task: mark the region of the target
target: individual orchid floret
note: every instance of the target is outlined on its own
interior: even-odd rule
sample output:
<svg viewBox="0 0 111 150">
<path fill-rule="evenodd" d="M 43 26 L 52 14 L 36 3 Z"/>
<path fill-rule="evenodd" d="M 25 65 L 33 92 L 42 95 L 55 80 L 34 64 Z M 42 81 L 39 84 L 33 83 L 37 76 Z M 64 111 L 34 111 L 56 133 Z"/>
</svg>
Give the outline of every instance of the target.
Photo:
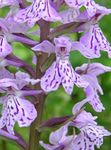
<svg viewBox="0 0 111 150">
<path fill-rule="evenodd" d="M 28 32 L 29 28 L 26 24 L 26 23 L 21 24 L 15 21 L 14 19 L 15 15 L 18 11 L 18 8 L 14 7 L 12 7 L 9 12 L 5 18 L 1 18 L 0 20 L 0 24 L 1 22 L 3 24 L 2 29 L 4 25 L 6 29 L 7 28 L 8 29 L 3 32 L 9 32 L 6 34 L 11 33 L 9 34 L 14 33 L 24 33 L 24 34 Z"/>
<path fill-rule="evenodd" d="M 83 6 L 86 8 L 89 16 L 93 16 L 95 14 L 96 10 L 95 4 L 96 5 L 94 1 L 95 0 L 65 0 L 66 4 L 70 7 L 74 8 L 79 9 Z"/>
<path fill-rule="evenodd" d="M 111 57 L 111 48 L 110 44 L 107 40 L 100 28 L 98 24 L 98 21 L 105 15 L 111 14 L 111 9 L 108 9 L 104 7 L 97 5 L 96 4 L 97 9 L 96 13 L 92 18 L 91 17 L 87 23 L 83 24 L 78 28 L 74 31 L 82 32 L 86 32 L 82 36 L 79 41 L 80 41 L 79 44 L 78 49 L 81 49 L 82 52 L 82 47 L 84 47 L 90 51 L 94 52 L 93 53 L 93 58 L 98 57 L 100 57 L 100 51 L 103 50 L 108 52 L 109 57 Z"/>
<path fill-rule="evenodd" d="M 57 150 L 55 149 L 60 150 L 62 150 L 60 149 L 65 150 L 66 146 L 71 142 L 72 138 L 72 136 L 66 136 L 68 132 L 68 124 L 66 124 L 66 125 L 55 131 L 50 134 L 49 140 L 51 144 L 46 144 L 42 141 L 40 141 L 40 145 L 46 150 Z"/>
<path fill-rule="evenodd" d="M 29 38 L 24 34 L 31 34 L 29 33 L 28 33 L 29 27 L 25 24 L 27 23 L 24 23 L 22 24 L 15 21 L 14 18 L 15 15 L 18 10 L 18 8 L 12 8 L 9 12 L 5 18 L 0 18 L 1 36 L 2 35 L 4 35 L 7 39 L 8 42 L 13 43 L 11 42 L 15 41 L 27 44 L 32 46 L 37 44 L 37 42 Z"/>
<path fill-rule="evenodd" d="M 59 21 L 61 19 L 57 12 L 56 11 L 51 5 L 49 0 L 35 0 L 37 1 L 33 1 L 32 5 L 27 7 L 27 8 L 20 10 L 15 17 L 15 20 L 18 22 L 22 23 L 27 22 L 29 26 L 33 26 L 35 23 L 41 19 L 43 19 L 47 21 Z"/>
<path fill-rule="evenodd" d="M 94 63 L 90 64 L 83 64 L 82 66 L 78 67 L 75 69 L 77 73 L 79 73 L 85 81 L 87 81 L 89 84 L 87 88 L 85 88 L 86 96 L 87 96 L 87 100 L 85 100 L 85 101 L 89 100 L 88 101 L 97 112 L 100 112 L 105 109 L 99 98 L 98 91 L 101 94 L 103 94 L 103 92 L 98 82 L 97 77 L 98 76 L 101 74 L 106 73 L 104 72 L 109 72 L 111 71 L 111 67 L 105 66 L 99 63 Z"/>
<path fill-rule="evenodd" d="M 73 70 L 72 66 L 69 61 L 69 54 L 71 50 L 72 44 L 69 38 L 67 37 L 58 37 L 60 38 L 55 38 L 54 41 L 55 45 L 54 45 L 48 41 L 44 41 L 36 46 L 32 48 L 35 51 L 40 51 L 45 52 L 50 54 L 51 53 L 56 53 L 56 60 L 48 69 L 45 73 L 43 77 L 41 79 L 41 88 L 46 92 L 54 91 L 58 89 L 61 83 L 67 93 L 70 94 L 72 93 L 74 84 L 75 84 L 79 87 L 87 87 L 87 82 L 84 82 L 80 76 Z"/>
<path fill-rule="evenodd" d="M 0 8 L 7 6 L 18 6 L 19 2 L 19 0 L 0 0 Z"/>
<path fill-rule="evenodd" d="M 91 113 L 86 112 L 86 111 L 81 109 L 85 103 L 83 101 L 76 104 L 73 109 L 73 114 L 76 115 L 77 115 L 75 119 L 73 119 L 68 122 L 63 126 L 54 132 L 51 133 L 49 139 L 49 140 L 51 144 L 46 144 L 41 141 L 41 143 L 40 141 L 41 146 L 45 148 L 45 150 L 57 150 L 61 149 L 66 150 L 74 150 L 72 149 L 81 150 L 94 150 L 94 146 L 97 146 L 97 148 L 101 148 L 100 147 L 103 143 L 103 137 L 106 136 L 110 136 L 111 134 L 110 132 L 105 129 L 103 128 L 105 127 L 99 126 L 97 125 L 96 121 L 95 121 L 97 117 L 93 117 Z M 77 135 L 78 134 L 70 135 L 69 137 L 68 132 L 68 127 L 70 126 L 75 127 L 79 129 L 80 131 L 81 132 Z"/>
<path fill-rule="evenodd" d="M 99 24 L 94 24 L 96 25 L 91 25 L 89 31 L 84 34 L 80 39 L 80 43 L 81 43 L 91 51 L 98 57 L 100 57 L 100 50 L 103 50 L 108 52 L 108 56 L 111 57 L 111 48 L 110 44 L 107 40 L 103 33 L 98 25 Z"/>
<path fill-rule="evenodd" d="M 104 127 L 100 126 L 99 127 L 95 121 L 95 119 L 98 117 L 93 117 L 92 114 L 85 111 L 83 111 L 74 119 L 72 124 L 76 127 L 80 129 L 80 131 L 81 131 L 79 135 L 78 134 L 72 143 L 71 146 L 76 146 L 74 147 L 78 150 L 80 149 L 83 150 L 85 149 L 90 150 L 94 150 L 94 146 L 97 146 L 97 148 L 101 148 L 100 147 L 103 143 L 103 137 L 106 136 L 110 136 L 111 134 L 110 132 L 105 129 L 104 128 Z M 77 113 L 78 110 L 79 112 L 81 108 L 82 108 L 85 103 L 83 101 L 78 103 L 74 106 L 73 110 L 73 114 Z"/>
<path fill-rule="evenodd" d="M 37 116 L 37 113 L 35 108 L 33 104 L 27 100 L 26 100 L 24 96 L 27 96 L 41 93 L 41 91 L 33 90 L 24 90 L 24 87 L 30 83 L 30 82 L 34 84 L 38 83 L 38 80 L 30 79 L 28 74 L 20 72 L 19 72 L 15 74 L 15 78 L 5 78 L 0 80 L 0 92 L 2 93 L 6 93 L 6 95 L 0 98 L 0 103 L 3 104 L 3 108 L 0 120 L 0 128 L 2 128 L 6 127 L 8 132 L 11 134 L 15 134 L 14 133 L 13 129 L 16 122 L 18 122 L 19 126 L 21 127 L 25 127 L 30 126 L 30 124 L 34 121 Z"/>
</svg>

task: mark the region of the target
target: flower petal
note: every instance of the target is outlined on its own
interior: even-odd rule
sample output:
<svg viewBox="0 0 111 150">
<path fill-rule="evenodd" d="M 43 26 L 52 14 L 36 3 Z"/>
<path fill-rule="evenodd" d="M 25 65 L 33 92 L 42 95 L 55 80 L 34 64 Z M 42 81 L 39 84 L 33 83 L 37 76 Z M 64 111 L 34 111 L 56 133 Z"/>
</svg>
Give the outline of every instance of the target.
<svg viewBox="0 0 111 150">
<path fill-rule="evenodd" d="M 78 9 L 82 7 L 83 6 L 85 6 L 88 12 L 89 16 L 93 16 L 96 12 L 95 2 L 92 0 L 75 0 L 77 1 L 71 0 L 65 0 L 66 4 L 70 7 L 75 8 L 77 9 L 78 7 Z"/>
<path fill-rule="evenodd" d="M 13 127 L 14 129 L 14 125 L 17 121 L 20 127 L 26 126 L 26 127 L 30 125 L 33 122 L 37 115 L 37 113 L 33 105 L 34 104 L 32 104 L 28 101 L 20 98 L 14 95 L 10 94 L 8 96 L 7 94 L 6 100 L 3 106 L 2 116 L 0 120 L 0 128 L 2 128 L 6 126 L 8 131 L 10 134 L 14 134 Z"/>
<path fill-rule="evenodd" d="M 83 45 L 84 43 L 84 46 L 90 50 L 96 55 L 98 56 L 96 57 L 100 57 L 100 50 L 103 50 L 108 52 L 109 57 L 111 57 L 111 48 L 109 43 L 106 38 L 103 34 L 101 30 L 98 25 L 99 24 L 94 24 L 96 25 L 91 25 L 89 31 L 83 35 L 80 39 L 80 41 Z"/>
<path fill-rule="evenodd" d="M 0 57 L 6 57 L 8 55 L 12 52 L 12 48 L 8 43 L 5 36 L 0 36 Z"/>
<path fill-rule="evenodd" d="M 55 49 L 54 45 L 50 42 L 46 40 L 43 41 L 43 42 L 33 47 L 32 50 L 39 52 L 39 51 L 41 52 L 50 53 L 48 54 L 53 53 L 56 51 L 54 51 Z"/>
<path fill-rule="evenodd" d="M 51 133 L 49 139 L 50 143 L 54 145 L 57 145 L 58 143 L 58 146 L 60 142 L 61 144 L 64 140 L 65 142 L 67 131 L 68 133 L 68 124 L 67 124 L 63 126 L 54 132 Z"/>
<path fill-rule="evenodd" d="M 91 104 L 93 108 L 96 112 L 100 112 L 104 110 L 105 110 L 105 109 L 99 98 L 97 91 L 90 86 L 88 86 L 85 91 L 86 91 L 86 94 L 89 104 Z"/>
<path fill-rule="evenodd" d="M 101 148 L 100 147 L 103 143 L 103 137 L 106 136 L 110 136 L 111 134 L 110 132 L 105 129 L 105 128 L 101 126 L 93 125 L 90 124 L 80 130 L 83 132 L 84 132 L 84 136 L 88 137 L 86 138 L 90 140 L 89 141 L 93 144 L 97 146 L 97 148 Z"/>
<path fill-rule="evenodd" d="M 58 68 L 59 63 L 58 65 L 55 61 L 48 69 L 45 74 L 41 79 L 41 88 L 46 92 L 48 92 L 57 90 L 61 82 L 61 76 L 59 72 L 59 66 Z"/>
<path fill-rule="evenodd" d="M 22 23 L 27 22 L 29 26 L 33 26 L 35 23 L 36 22 L 42 18 L 47 21 L 55 21 L 60 20 L 60 18 L 56 11 L 54 9 L 49 3 L 49 0 L 45 1 L 47 0 L 40 0 L 42 1 L 38 0 L 40 1 L 33 1 L 32 5 L 24 9 L 20 10 L 17 14 L 15 18 L 16 21 Z"/>
</svg>

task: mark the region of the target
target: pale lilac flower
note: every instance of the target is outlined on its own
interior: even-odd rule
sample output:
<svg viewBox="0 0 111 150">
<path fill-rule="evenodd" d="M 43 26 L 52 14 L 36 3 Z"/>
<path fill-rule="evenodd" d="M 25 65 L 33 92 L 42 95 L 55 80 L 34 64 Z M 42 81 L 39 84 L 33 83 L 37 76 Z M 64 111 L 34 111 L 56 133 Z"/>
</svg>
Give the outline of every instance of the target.
<svg viewBox="0 0 111 150">
<path fill-rule="evenodd" d="M 4 78 L 0 80 L 0 92 L 2 93 L 6 93 L 6 95 L 2 97 L 0 97 L 0 103 L 3 104 L 3 108 L 0 120 L 0 128 L 6 127 L 8 131 L 10 134 L 14 134 L 14 133 L 13 129 L 16 122 L 18 122 L 19 126 L 22 127 L 26 126 L 24 127 L 30 126 L 30 124 L 34 121 L 37 116 L 37 113 L 35 108 L 33 104 L 27 100 L 26 100 L 24 96 L 37 94 L 41 93 L 41 91 L 33 90 L 24 90 L 23 88 L 30 83 L 33 84 L 35 84 L 39 82 L 39 80 L 32 79 L 31 80 L 29 75 L 25 73 L 23 73 L 19 71 L 15 74 L 15 78 L 14 79 L 11 75 L 11 78 Z"/>
<path fill-rule="evenodd" d="M 56 53 L 56 60 L 48 69 L 45 73 L 43 77 L 41 79 L 41 88 L 46 92 L 54 91 L 58 89 L 61 83 L 67 93 L 70 94 L 72 93 L 74 84 L 75 84 L 79 87 L 87 87 L 87 82 L 84 82 L 80 76 L 73 70 L 72 66 L 69 61 L 69 54 L 71 50 L 72 46 L 72 44 L 69 38 L 67 37 L 59 37 L 54 39 L 55 46 L 51 43 L 48 41 L 44 41 L 36 46 L 32 48 L 35 51 L 41 51 L 45 52 L 49 54 L 52 53 Z"/>
<path fill-rule="evenodd" d="M 31 5 L 26 8 L 19 11 L 15 17 L 15 20 L 18 22 L 22 23 L 27 22 L 29 26 L 33 26 L 35 23 L 41 19 L 43 19 L 47 21 L 59 21 L 61 19 L 57 12 L 56 11 L 51 5 L 49 0 L 35 0 L 37 1 L 33 1 L 32 5 Z"/>
<path fill-rule="evenodd" d="M 76 136 L 76 137 L 71 144 L 71 147 L 76 146 L 74 147 L 78 150 L 82 149 L 81 150 L 87 149 L 88 150 L 94 150 L 94 146 L 97 146 L 97 148 L 101 148 L 100 147 L 103 143 L 103 137 L 106 136 L 110 136 L 111 134 L 110 132 L 105 129 L 104 128 L 104 127 L 100 126 L 99 127 L 95 121 L 95 119 L 98 117 L 93 117 L 92 114 L 85 111 L 82 111 L 73 121 L 73 123 L 70 123 L 81 130 L 80 134 Z M 78 103 L 74 106 L 73 110 L 73 114 L 77 113 L 85 103 L 83 101 Z"/>
<path fill-rule="evenodd" d="M 94 1 L 95 0 L 64 0 L 68 6 L 74 8 L 78 9 L 82 7 L 83 6 L 87 9 L 88 13 L 89 16 L 93 16 L 95 14 L 96 10 L 95 4 L 96 5 Z"/>
<path fill-rule="evenodd" d="M 100 28 L 98 24 L 98 21 L 105 15 L 111 14 L 111 9 L 108 9 L 104 7 L 97 5 L 96 4 L 97 9 L 96 13 L 93 17 L 88 19 L 87 17 L 88 21 L 84 24 L 80 25 L 75 31 L 75 32 L 79 31 L 77 32 L 85 32 L 80 39 L 79 42 L 75 43 L 74 46 L 78 45 L 77 46 L 77 48 L 82 50 L 83 46 L 84 47 L 88 50 L 92 52 L 93 52 L 92 58 L 99 57 L 100 57 L 100 51 L 103 50 L 108 52 L 109 57 L 111 57 L 111 48 L 110 44 L 107 40 Z M 87 13 L 85 13 L 83 14 L 87 16 Z M 80 18 L 82 17 L 78 17 L 78 21 Z"/>
<path fill-rule="evenodd" d="M 1 22 L 3 24 L 2 29 L 4 25 L 7 30 L 5 30 L 3 31 L 7 33 L 6 34 L 10 33 L 8 34 L 15 33 L 20 33 L 24 34 L 28 32 L 29 28 L 26 23 L 21 24 L 15 21 L 14 19 L 15 15 L 18 11 L 18 8 L 14 7 L 12 7 L 5 18 L 1 18 L 0 20 L 0 24 Z"/>
<path fill-rule="evenodd" d="M 111 67 L 105 66 L 99 63 L 93 63 L 89 64 L 83 64 L 82 66 L 78 67 L 75 69 L 77 73 L 79 73 L 85 81 L 87 81 L 89 84 L 87 88 L 85 88 L 85 91 L 87 99 L 83 101 L 88 101 L 97 112 L 100 112 L 105 109 L 99 98 L 99 97 L 98 93 L 103 94 L 102 88 L 100 86 L 97 79 L 97 76 L 106 72 L 110 72 L 111 71 Z"/>
<path fill-rule="evenodd" d="M 40 141 L 40 145 L 43 147 L 44 147 L 45 150 L 64 150 L 67 145 L 71 142 L 72 138 L 72 136 L 66 136 L 68 131 L 68 124 L 66 124 L 66 125 L 55 131 L 51 133 L 49 138 L 50 144 L 46 144 L 42 141 Z"/>
<path fill-rule="evenodd" d="M 49 140 L 51 144 L 46 144 L 41 141 L 41 143 L 40 141 L 41 146 L 45 148 L 45 150 L 75 150 L 73 149 L 80 150 L 94 150 L 94 146 L 97 146 L 97 148 L 101 148 L 100 147 L 103 143 L 103 137 L 106 136 L 110 136 L 111 134 L 110 132 L 105 129 L 101 126 L 98 126 L 95 120 L 98 117 L 93 117 L 91 113 L 89 113 L 84 110 L 82 112 L 78 114 L 76 118 L 74 120 L 70 121 L 60 128 L 54 132 L 51 133 L 49 139 Z M 80 131 L 81 132 L 77 135 L 78 134 L 70 135 L 69 137 L 68 132 L 68 127 L 71 126 L 78 128 Z M 78 113 L 85 103 L 83 101 L 76 104 L 73 109 L 73 114 Z"/>
</svg>

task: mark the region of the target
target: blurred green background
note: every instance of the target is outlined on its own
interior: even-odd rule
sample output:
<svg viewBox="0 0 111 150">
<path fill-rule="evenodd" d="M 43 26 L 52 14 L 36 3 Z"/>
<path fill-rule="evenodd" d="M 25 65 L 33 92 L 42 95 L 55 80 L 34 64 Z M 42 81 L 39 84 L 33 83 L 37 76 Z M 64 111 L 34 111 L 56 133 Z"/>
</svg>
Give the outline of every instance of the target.
<svg viewBox="0 0 111 150">
<path fill-rule="evenodd" d="M 46 101 L 44 111 L 44 115 L 43 117 L 45 121 L 49 118 L 61 116 L 66 115 L 70 115 L 73 105 L 84 98 L 84 94 L 82 90 L 76 87 L 74 87 L 73 95 L 69 96 L 64 92 L 63 88 L 60 88 L 58 91 L 52 92 L 48 95 Z M 104 105 L 106 109 L 105 111 L 101 113 L 95 113 L 91 106 L 87 105 L 86 109 L 91 112 L 93 113 L 91 114 L 98 116 L 97 123 L 103 126 L 110 131 L 111 131 L 111 73 L 105 73 L 99 77 L 99 80 L 104 92 L 104 96 L 101 96 L 101 100 Z M 14 54 L 31 64 L 33 53 L 27 48 L 21 44 L 19 43 L 15 43 L 13 44 Z M 111 15 L 108 16 L 105 16 L 100 22 L 100 26 L 102 29 L 105 35 L 111 44 Z M 79 66 L 88 61 L 88 60 L 81 56 L 79 52 L 72 52 L 70 58 L 73 67 Z M 4 139 L 0 137 L 0 150 L 20 150 L 20 149 L 17 144 L 13 142 L 8 140 L 5 141 Z M 101 56 L 101 58 L 92 60 L 92 62 L 100 62 L 104 64 L 104 65 L 111 66 L 111 59 L 108 58 L 106 53 L 102 51 Z M 29 128 L 19 128 L 16 124 L 15 129 L 28 141 L 29 132 Z M 100 149 L 101 150 L 111 150 L 111 137 L 106 137 L 104 141 L 104 143 Z M 109 0 L 96 0 L 96 2 L 100 4 L 109 8 L 111 8 L 111 1 Z M 50 132 L 48 129 L 43 131 L 41 138 L 43 140 L 48 143 L 48 136 Z M 1 16 L 5 16 L 8 10 L 8 8 L 7 7 L 0 10 L 0 14 Z M 71 38 L 75 38 L 75 35 L 72 35 Z M 11 70 L 15 71 L 12 67 Z M 39 149 L 42 150 L 42 148 Z"/>
</svg>

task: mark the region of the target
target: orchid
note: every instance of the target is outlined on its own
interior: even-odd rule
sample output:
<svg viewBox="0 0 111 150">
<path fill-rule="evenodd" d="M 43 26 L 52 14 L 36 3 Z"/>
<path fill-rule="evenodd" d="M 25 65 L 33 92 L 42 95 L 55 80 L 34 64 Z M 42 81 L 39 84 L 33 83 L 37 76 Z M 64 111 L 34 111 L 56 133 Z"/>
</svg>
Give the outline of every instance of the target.
<svg viewBox="0 0 111 150">
<path fill-rule="evenodd" d="M 19 11 L 15 17 L 15 20 L 18 22 L 22 23 L 27 22 L 29 26 L 33 26 L 35 23 L 41 19 L 43 19 L 47 21 L 59 21 L 61 19 L 56 11 L 51 5 L 49 0 L 44 0 L 40 1 L 40 0 L 37 1 L 38 0 L 32 2 L 32 5 L 31 5 L 26 8 Z"/>
<path fill-rule="evenodd" d="M 108 9 L 104 7 L 97 5 L 96 4 L 97 9 L 96 14 L 90 19 L 87 20 L 89 21 L 85 24 L 79 27 L 76 31 L 83 32 L 85 32 L 83 36 L 81 37 L 79 41 L 80 41 L 80 45 L 81 45 L 93 52 L 93 58 L 98 57 L 100 57 L 100 50 L 104 50 L 104 51 L 108 52 L 108 56 L 110 57 L 111 53 L 111 48 L 110 44 L 107 40 L 100 28 L 98 24 L 98 21 L 105 15 L 111 14 L 111 9 Z M 85 12 L 84 15 L 88 16 Z M 79 46 L 78 48 L 82 48 L 83 47 Z"/>
<path fill-rule="evenodd" d="M 105 126 L 100 126 L 96 119 L 99 117 L 92 115 L 92 111 L 96 111 L 96 113 L 104 111 L 109 106 L 105 104 L 111 102 L 103 98 L 101 102 L 100 94 L 108 93 L 107 98 L 108 99 L 109 94 L 102 84 L 103 82 L 101 77 L 100 84 L 98 77 L 107 72 L 111 73 L 110 61 L 102 55 L 103 58 L 98 60 L 97 58 L 100 58 L 102 50 L 107 52 L 109 57 L 111 57 L 111 47 L 99 25 L 99 21 L 105 16 L 111 14 L 111 9 L 98 4 L 93 0 L 0 0 L 0 50 L 0 135 L 4 140 L 8 139 L 14 141 L 18 146 L 24 150 L 41 150 L 40 146 L 46 150 L 93 150 L 96 148 L 101 149 L 103 142 L 103 138 L 107 136 L 111 136 L 111 132 L 107 130 Z M 44 133 L 46 137 L 47 127 L 49 134 L 49 143 L 44 142 Z M 21 134 L 24 129 L 23 127 L 28 127 L 26 137 Z M 85 108 L 87 104 L 92 106 L 92 110 Z M 62 103 L 55 102 L 57 98 L 62 99 Z M 4 142 L 1 146 L 1 149 L 5 150 L 6 148 Z M 110 125 L 110 113 L 107 113 L 109 121 L 108 122 Z M 111 81 L 105 78 L 106 84 Z M 50 105 L 51 109 L 45 108 Z M 71 112 L 68 108 L 72 108 L 72 114 Z M 18 128 L 22 128 L 20 132 L 19 132 Z M 73 89 L 76 84 L 77 88 Z M 67 114 L 62 116 L 59 114 L 66 114 Z M 107 102 L 102 103 L 104 100 Z M 48 115 L 46 116 L 46 110 Z M 70 101 L 72 99 L 75 101 Z"/>
<path fill-rule="evenodd" d="M 91 113 L 89 113 L 84 110 L 79 114 L 78 114 L 76 118 L 73 120 L 67 123 L 63 126 L 54 132 L 51 133 L 49 139 L 51 145 L 49 144 L 45 144 L 42 140 L 40 143 L 45 149 L 46 150 L 56 150 L 54 149 L 73 150 L 74 148 L 77 150 L 85 150 L 83 149 L 90 150 L 94 150 L 94 146 L 96 145 L 98 149 L 103 143 L 103 137 L 106 136 L 110 136 L 111 134 L 110 132 L 105 129 L 101 126 L 98 126 L 95 120 L 98 117 L 93 117 Z M 68 127 L 71 126 L 78 128 L 79 130 L 80 128 L 80 133 L 77 135 L 67 135 L 68 133 Z M 83 101 L 76 104 L 73 109 L 73 114 L 76 114 L 79 110 L 80 112 L 81 107 L 86 103 L 84 102 Z"/>
<path fill-rule="evenodd" d="M 89 17 L 90 16 L 93 16 L 95 14 L 96 10 L 95 4 L 96 5 L 94 1 L 95 0 L 75 0 L 77 1 L 69 0 L 65 0 L 66 4 L 70 7 L 74 8 L 78 8 L 78 9 L 82 7 L 83 6 L 85 6 L 88 12 Z"/>
<path fill-rule="evenodd" d="M 29 126 L 32 122 L 37 116 L 37 113 L 34 107 L 30 102 L 26 100 L 24 96 L 36 94 L 38 94 L 42 91 L 35 91 L 31 90 L 27 91 L 23 90 L 23 87 L 30 83 L 31 82 L 32 84 L 36 84 L 39 80 L 30 79 L 28 74 L 20 72 L 16 73 L 16 78 L 15 80 L 13 76 L 12 78 L 12 74 L 8 75 L 7 78 L 4 78 L 0 80 L 0 92 L 2 93 L 6 93 L 6 96 L 1 97 L 0 99 L 0 103 L 4 104 L 3 105 L 2 116 L 0 119 L 0 128 L 2 128 L 6 126 L 7 129 L 10 134 L 14 134 L 13 128 L 15 123 L 18 122 L 19 126 L 21 127 L 25 126 Z"/>
<path fill-rule="evenodd" d="M 103 73 L 111 71 L 111 67 L 108 67 L 103 65 L 99 63 L 93 63 L 91 64 L 85 64 L 80 67 L 78 67 L 75 69 L 77 73 L 81 74 L 84 80 L 86 80 L 89 84 L 87 88 L 85 90 L 86 95 L 89 101 L 89 102 L 95 110 L 95 111 L 100 112 L 105 109 L 99 98 L 98 91 L 101 94 L 103 94 L 103 91 L 98 82 L 97 77 L 98 76 L 101 74 L 103 74 Z M 86 99 L 85 101 L 87 101 Z"/>
<path fill-rule="evenodd" d="M 50 54 L 51 53 L 56 53 L 56 60 L 48 69 L 44 75 L 41 79 L 41 88 L 46 92 L 54 91 L 57 90 L 60 85 L 61 84 L 62 84 L 65 90 L 68 94 L 70 94 L 72 93 L 74 84 L 75 84 L 79 87 L 87 87 L 87 82 L 84 82 L 80 76 L 80 75 L 75 72 L 72 67 L 69 61 L 69 53 L 71 50 L 71 45 L 72 45 L 69 39 L 70 38 L 64 37 L 59 37 L 54 39 L 55 46 L 49 42 L 47 41 L 45 41 L 32 48 L 35 51 L 42 51 Z"/>
</svg>

